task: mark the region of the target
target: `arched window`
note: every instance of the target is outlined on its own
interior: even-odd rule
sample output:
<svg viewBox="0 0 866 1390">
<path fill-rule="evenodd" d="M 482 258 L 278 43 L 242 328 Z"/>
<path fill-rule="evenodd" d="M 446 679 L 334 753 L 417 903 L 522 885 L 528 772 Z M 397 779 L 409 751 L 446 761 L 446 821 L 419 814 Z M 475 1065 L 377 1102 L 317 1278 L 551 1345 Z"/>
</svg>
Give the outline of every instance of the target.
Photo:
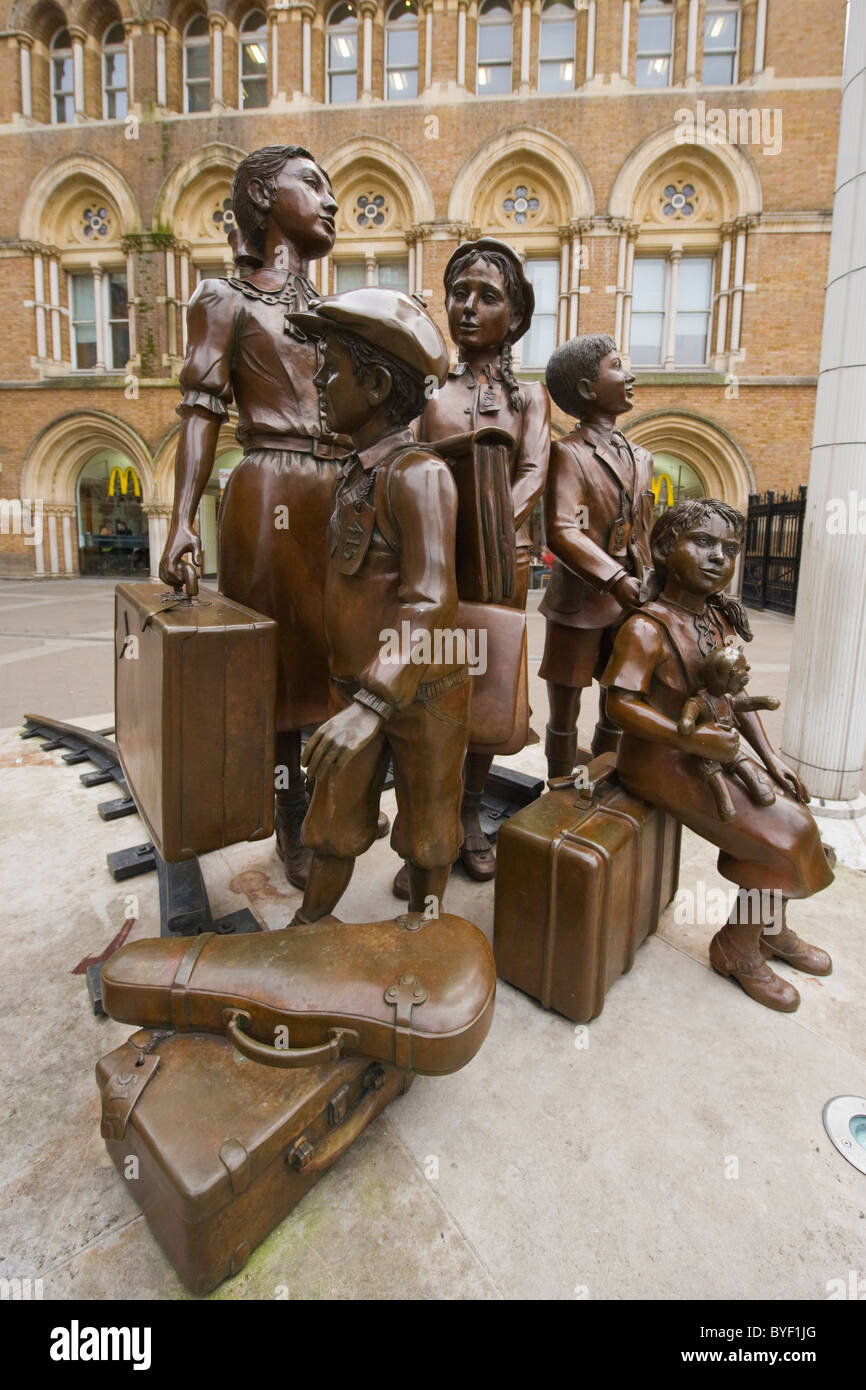
<svg viewBox="0 0 866 1390">
<path fill-rule="evenodd" d="M 71 123 L 74 118 L 74 88 L 72 42 L 68 29 L 62 28 L 54 37 L 51 43 L 50 69 L 51 75 L 51 110 L 53 123 Z"/>
<path fill-rule="evenodd" d="M 513 15 L 510 0 L 484 0 L 479 10 L 477 49 L 476 92 L 481 95 L 497 95 L 512 92 L 512 80 Z"/>
<path fill-rule="evenodd" d="M 573 0 L 545 0 L 542 10 L 539 49 L 539 91 L 569 91 L 574 90 L 576 29 L 576 18 Z"/>
<path fill-rule="evenodd" d="M 386 31 L 386 99 L 406 99 L 418 96 L 418 13 L 416 0 L 396 0 L 388 12 Z"/>
<path fill-rule="evenodd" d="M 124 119 L 128 111 L 127 49 L 125 32 L 122 24 L 114 23 L 106 30 L 102 43 L 103 107 L 103 118 L 109 120 Z"/>
<path fill-rule="evenodd" d="M 332 103 L 356 101 L 357 94 L 358 24 L 355 4 L 350 0 L 334 7 L 328 18 L 327 31 L 327 100 Z"/>
<path fill-rule="evenodd" d="M 239 105 L 241 109 L 262 108 L 268 106 L 268 26 L 266 16 L 258 9 L 247 14 L 240 27 L 240 50 Z"/>
<path fill-rule="evenodd" d="M 672 78 L 673 26 L 673 6 L 670 0 L 641 0 L 638 16 L 636 73 L 636 86 L 644 88 L 670 86 Z"/>
<path fill-rule="evenodd" d="M 740 5 L 734 0 L 709 0 L 705 15 L 704 38 L 701 82 L 710 85 L 730 85 L 737 82 L 738 73 L 739 23 Z"/>
<path fill-rule="evenodd" d="M 211 105 L 210 82 L 210 40 L 208 20 L 204 14 L 197 14 L 188 22 L 184 35 L 184 111 L 189 112 L 200 112 L 209 110 Z"/>
</svg>

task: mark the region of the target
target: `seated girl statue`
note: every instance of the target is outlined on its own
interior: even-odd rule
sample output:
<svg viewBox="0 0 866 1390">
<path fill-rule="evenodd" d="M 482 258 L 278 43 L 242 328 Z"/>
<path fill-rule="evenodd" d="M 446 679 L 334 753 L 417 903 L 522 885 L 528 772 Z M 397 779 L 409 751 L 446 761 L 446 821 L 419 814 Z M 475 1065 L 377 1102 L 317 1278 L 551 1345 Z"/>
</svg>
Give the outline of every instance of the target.
<svg viewBox="0 0 866 1390">
<path fill-rule="evenodd" d="M 650 535 L 658 596 L 623 622 L 601 684 L 608 689 L 608 713 L 624 731 L 616 765 L 621 782 L 634 794 L 664 810 L 719 847 L 718 871 L 740 887 L 729 921 L 711 940 L 709 955 L 714 970 L 737 981 L 749 996 L 770 1008 L 791 1013 L 800 1003 L 799 991 L 769 968 L 768 960 L 775 955 L 807 974 L 828 975 L 833 967 L 828 953 L 801 941 L 784 919 L 788 898 L 806 898 L 828 886 L 833 877 L 801 780 L 773 750 L 756 711 L 743 707 L 737 710 L 736 726 L 697 721 L 689 734 L 679 730 L 684 701 L 696 697 L 705 683 L 704 662 L 717 647 L 753 637 L 743 608 L 724 593 L 734 573 L 745 529 L 744 516 L 720 500 L 685 500 L 663 514 Z M 759 804 L 739 777 L 728 779 L 726 788 L 733 804 L 733 818 L 720 820 L 711 788 L 699 764 L 703 758 L 725 766 L 737 757 L 742 734 L 757 754 L 777 789 L 771 803 Z"/>
</svg>

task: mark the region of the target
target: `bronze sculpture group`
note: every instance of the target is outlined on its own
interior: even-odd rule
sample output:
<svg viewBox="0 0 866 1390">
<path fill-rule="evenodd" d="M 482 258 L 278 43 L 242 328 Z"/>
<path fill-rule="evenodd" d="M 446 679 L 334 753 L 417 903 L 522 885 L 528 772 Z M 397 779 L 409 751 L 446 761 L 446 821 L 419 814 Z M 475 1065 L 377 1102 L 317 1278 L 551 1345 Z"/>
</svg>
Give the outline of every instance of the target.
<svg viewBox="0 0 866 1390">
<path fill-rule="evenodd" d="M 514 377 L 512 347 L 528 329 L 535 300 L 517 254 L 489 237 L 457 247 L 445 271 L 445 304 L 456 364 L 428 313 L 410 296 L 373 287 L 321 298 L 307 278 L 307 265 L 333 247 L 337 206 L 328 177 L 305 149 L 275 146 L 247 157 L 238 168 L 232 196 L 245 274 L 201 284 L 190 304 L 173 520 L 159 572 L 164 582 L 179 585 L 183 556 L 201 554 L 193 522 L 229 403 L 235 400 L 244 459 L 231 474 L 220 513 L 219 574 L 222 592 L 280 624 L 276 762 L 287 772 L 276 794 L 277 847 L 290 880 L 306 890 L 296 921 L 308 924 L 332 913 L 379 824 L 379 794 L 392 759 L 399 806 L 391 843 L 406 865 L 395 886 L 416 913 L 441 906 L 451 865 L 460 856 L 472 877 L 490 879 L 497 865 L 478 818 L 491 756 L 468 741 L 472 678 L 452 646 L 438 659 L 418 660 L 420 636 L 454 629 L 458 618 L 456 486 L 436 444 L 490 425 L 508 433 L 505 486 L 513 514 L 516 581 L 505 606 L 525 609 L 529 574 L 528 516 L 541 495 L 554 570 L 545 598 L 546 639 L 541 671 L 550 698 L 545 750 L 550 778 L 566 777 L 591 755 L 576 746 L 581 692 L 596 679 L 602 696 L 590 754 L 615 753 L 621 785 L 719 846 L 719 870 L 741 889 L 730 922 L 711 940 L 710 964 L 771 1009 L 796 1009 L 800 996 L 768 966 L 772 955 L 814 975 L 830 973 L 830 957 L 800 941 L 783 917 L 755 907 L 748 890 L 773 891 L 782 903 L 820 891 L 833 878 L 801 782 L 772 749 L 756 712 L 772 703 L 742 693 L 749 673 L 737 641 L 752 638 L 744 611 L 727 594 L 743 541 L 743 517 L 713 499 L 678 503 L 653 523 L 652 456 L 622 435 L 616 423 L 632 406 L 633 379 L 612 338 L 591 333 L 564 343 L 547 364 L 547 390 L 576 426 L 551 446 L 548 393 Z M 381 633 L 407 624 L 410 641 L 401 658 L 382 654 Z M 306 774 L 301 768 L 301 729 L 311 725 Z M 763 766 L 739 750 L 746 739 Z"/>
</svg>

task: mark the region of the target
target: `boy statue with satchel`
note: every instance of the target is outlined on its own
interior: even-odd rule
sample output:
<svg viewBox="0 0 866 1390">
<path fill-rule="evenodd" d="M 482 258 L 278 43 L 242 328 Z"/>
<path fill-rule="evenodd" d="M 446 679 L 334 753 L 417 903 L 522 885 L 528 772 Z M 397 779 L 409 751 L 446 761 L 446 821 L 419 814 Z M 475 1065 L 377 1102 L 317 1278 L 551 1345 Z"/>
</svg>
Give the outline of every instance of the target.
<svg viewBox="0 0 866 1390">
<path fill-rule="evenodd" d="M 651 568 L 649 532 L 652 521 L 652 456 L 643 448 L 633 447 L 616 427 L 617 417 L 631 409 L 634 377 L 623 364 L 613 339 L 599 333 L 571 339 L 550 356 L 546 374 L 547 389 L 558 406 L 579 421 L 574 431 L 552 445 L 545 505 L 546 540 L 555 558 L 551 580 L 539 609 L 546 617 L 546 639 L 540 674 L 547 684 L 550 709 L 545 748 L 549 777 L 569 776 L 578 758 L 577 725 L 582 690 L 604 671 L 619 624 L 642 603 L 644 581 Z M 617 751 L 620 733 L 607 719 L 605 691 L 600 691 L 599 716 L 591 746 L 592 756 Z"/>
</svg>

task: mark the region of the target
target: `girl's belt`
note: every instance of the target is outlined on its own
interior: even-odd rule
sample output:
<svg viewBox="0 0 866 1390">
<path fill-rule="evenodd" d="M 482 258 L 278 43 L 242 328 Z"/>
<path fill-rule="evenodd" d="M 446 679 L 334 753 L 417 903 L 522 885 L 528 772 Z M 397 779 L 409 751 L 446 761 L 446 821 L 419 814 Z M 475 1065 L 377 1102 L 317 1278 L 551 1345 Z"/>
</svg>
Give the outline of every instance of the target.
<svg viewBox="0 0 866 1390">
<path fill-rule="evenodd" d="M 279 452 L 297 452 L 311 454 L 318 458 L 339 460 L 343 458 L 351 451 L 350 446 L 328 442 L 317 438 L 286 435 L 255 434 L 245 436 L 242 445 L 246 454 L 256 450 L 271 450 Z"/>
</svg>

